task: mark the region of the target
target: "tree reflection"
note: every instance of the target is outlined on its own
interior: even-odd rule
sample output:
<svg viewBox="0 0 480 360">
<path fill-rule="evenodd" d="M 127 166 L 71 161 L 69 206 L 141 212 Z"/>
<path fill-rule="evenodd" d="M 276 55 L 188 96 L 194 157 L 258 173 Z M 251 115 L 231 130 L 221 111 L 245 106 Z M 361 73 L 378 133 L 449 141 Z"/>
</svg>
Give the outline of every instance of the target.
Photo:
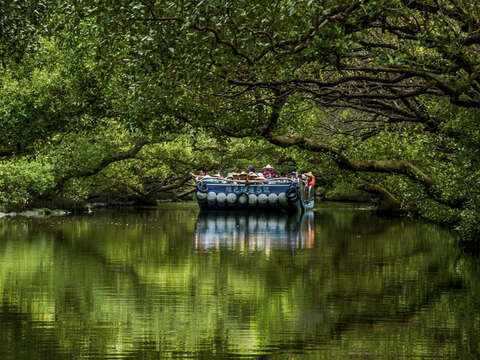
<svg viewBox="0 0 480 360">
<path fill-rule="evenodd" d="M 402 219 L 383 218 L 367 212 L 329 212 L 295 218 L 280 214 L 228 214 L 214 213 L 198 216 L 192 209 L 179 207 L 170 211 L 120 213 L 36 221 L 18 220 L 5 222 L 0 228 L 0 277 L 2 334 L 6 340 L 0 347 L 6 358 L 36 358 L 37 350 L 53 358 L 166 358 L 171 357 L 200 358 L 271 357 L 288 353 L 287 358 L 343 358 L 359 354 L 373 357 L 388 353 L 393 357 L 447 357 L 453 354 L 474 354 L 465 344 L 473 345 L 480 334 L 477 316 L 464 316 L 478 313 L 478 264 L 459 253 L 450 234 L 435 226 Z"/>
</svg>

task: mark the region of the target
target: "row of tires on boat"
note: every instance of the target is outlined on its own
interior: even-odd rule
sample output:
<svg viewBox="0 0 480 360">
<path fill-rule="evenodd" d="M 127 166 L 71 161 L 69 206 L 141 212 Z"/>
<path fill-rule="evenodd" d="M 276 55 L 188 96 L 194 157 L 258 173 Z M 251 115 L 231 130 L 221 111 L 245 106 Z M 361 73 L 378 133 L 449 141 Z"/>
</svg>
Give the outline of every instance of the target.
<svg viewBox="0 0 480 360">
<path fill-rule="evenodd" d="M 277 208 L 279 207 L 284 208 L 288 208 L 295 204 L 299 199 L 297 191 L 294 189 L 290 189 L 285 192 L 265 194 L 266 193 L 256 194 L 250 194 L 244 193 L 240 194 L 219 192 L 217 193 L 213 191 L 205 192 L 197 191 L 197 200 L 202 207 L 215 208 L 226 208 L 230 207 L 235 208 L 246 207 Z"/>
</svg>

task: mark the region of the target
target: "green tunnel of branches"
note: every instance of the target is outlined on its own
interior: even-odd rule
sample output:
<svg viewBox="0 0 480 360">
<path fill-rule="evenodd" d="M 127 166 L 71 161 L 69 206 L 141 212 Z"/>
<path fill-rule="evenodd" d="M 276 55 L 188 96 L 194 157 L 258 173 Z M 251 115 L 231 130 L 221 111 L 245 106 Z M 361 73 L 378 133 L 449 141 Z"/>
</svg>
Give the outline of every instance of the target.
<svg viewBox="0 0 480 360">
<path fill-rule="evenodd" d="M 31 207 L 40 200 L 62 199 L 76 203 L 99 198 L 124 199 L 153 203 L 166 191 L 181 194 L 188 190 L 189 172 L 198 170 L 223 171 L 273 163 L 280 171 L 311 170 L 317 174 L 319 185 L 328 194 L 361 190 L 372 192 L 404 211 L 457 227 L 466 238 L 477 239 L 480 232 L 480 84 L 479 79 L 480 9 L 470 0 L 354 0 L 198 1 L 178 0 L 164 1 L 41 1 L 11 1 L 0 8 L 1 87 L 0 98 L 0 202 L 4 209 Z"/>
</svg>

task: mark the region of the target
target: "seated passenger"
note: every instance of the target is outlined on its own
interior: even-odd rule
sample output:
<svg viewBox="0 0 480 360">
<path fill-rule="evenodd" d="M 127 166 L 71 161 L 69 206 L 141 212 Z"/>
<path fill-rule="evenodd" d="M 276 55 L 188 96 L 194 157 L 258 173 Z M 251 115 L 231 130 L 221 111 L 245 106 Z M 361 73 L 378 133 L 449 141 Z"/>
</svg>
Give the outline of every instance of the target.
<svg viewBox="0 0 480 360">
<path fill-rule="evenodd" d="M 242 171 L 239 175 L 239 179 L 242 180 L 246 180 L 248 176 L 248 174 L 246 172 Z"/>
<path fill-rule="evenodd" d="M 275 177 L 274 172 L 274 168 L 270 165 L 269 164 L 265 166 L 263 170 L 264 170 L 263 175 L 266 179 L 273 179 Z"/>
</svg>

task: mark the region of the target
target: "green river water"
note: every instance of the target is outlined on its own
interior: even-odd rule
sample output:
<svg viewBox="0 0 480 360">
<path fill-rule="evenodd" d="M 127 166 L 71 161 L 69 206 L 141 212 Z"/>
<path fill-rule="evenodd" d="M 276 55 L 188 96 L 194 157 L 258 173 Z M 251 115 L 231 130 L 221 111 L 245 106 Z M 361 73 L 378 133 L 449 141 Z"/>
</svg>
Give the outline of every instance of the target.
<svg viewBox="0 0 480 360">
<path fill-rule="evenodd" d="M 480 261 L 475 256 L 461 253 L 453 233 L 434 225 L 403 218 L 381 217 L 365 209 L 331 208 L 297 217 L 275 214 L 199 214 L 196 204 L 163 204 L 158 209 L 102 211 L 87 215 L 37 218 L 7 217 L 0 219 L 0 359 L 352 359 L 478 359 L 480 347 Z"/>
</svg>

